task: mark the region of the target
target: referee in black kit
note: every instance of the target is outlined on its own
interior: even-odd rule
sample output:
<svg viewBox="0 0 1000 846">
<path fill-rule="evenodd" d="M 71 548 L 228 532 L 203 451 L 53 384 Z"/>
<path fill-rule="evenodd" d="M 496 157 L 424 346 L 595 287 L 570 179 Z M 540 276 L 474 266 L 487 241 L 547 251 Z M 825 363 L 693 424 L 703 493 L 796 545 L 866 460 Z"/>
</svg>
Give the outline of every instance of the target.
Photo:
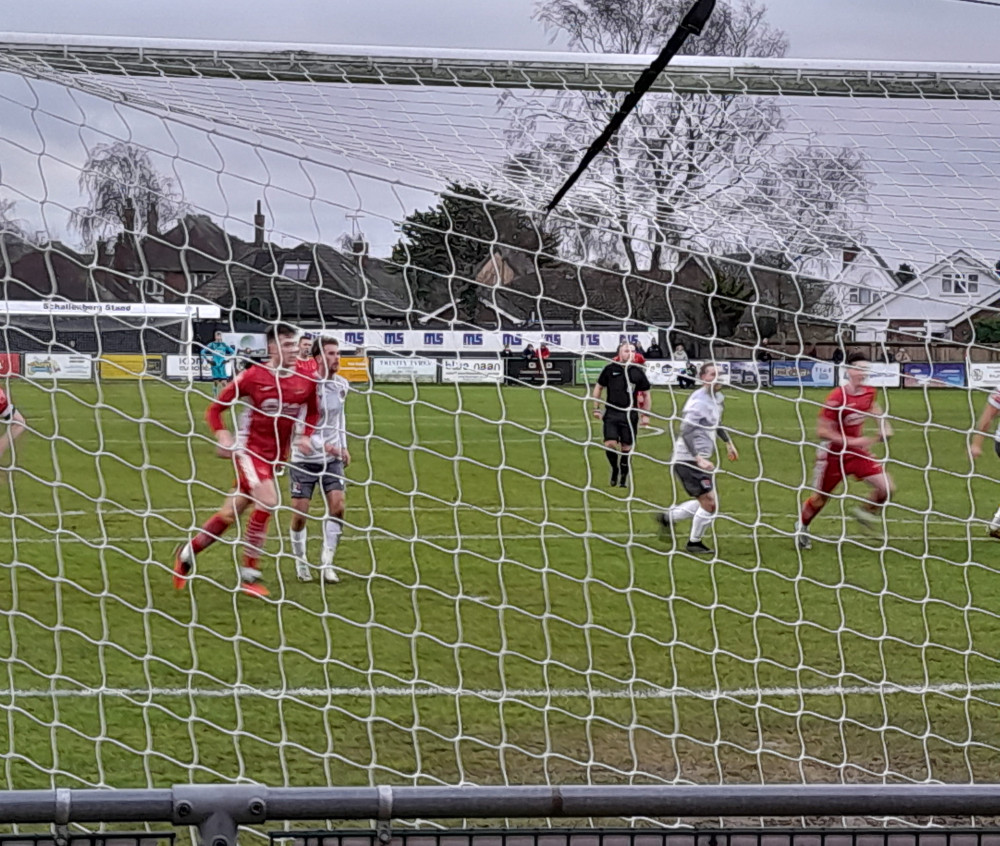
<svg viewBox="0 0 1000 846">
<path fill-rule="evenodd" d="M 643 396 L 649 398 L 650 384 L 643 368 L 633 362 L 635 348 L 632 343 L 625 341 L 619 345 L 617 357 L 601 371 L 593 391 L 594 407 L 594 417 L 603 418 L 603 431 L 606 454 L 612 469 L 610 480 L 610 486 L 627 487 L 630 470 L 629 459 L 639 425 L 640 409 L 644 415 L 649 409 L 643 407 Z M 601 401 L 606 388 L 608 393 L 606 404 Z"/>
</svg>

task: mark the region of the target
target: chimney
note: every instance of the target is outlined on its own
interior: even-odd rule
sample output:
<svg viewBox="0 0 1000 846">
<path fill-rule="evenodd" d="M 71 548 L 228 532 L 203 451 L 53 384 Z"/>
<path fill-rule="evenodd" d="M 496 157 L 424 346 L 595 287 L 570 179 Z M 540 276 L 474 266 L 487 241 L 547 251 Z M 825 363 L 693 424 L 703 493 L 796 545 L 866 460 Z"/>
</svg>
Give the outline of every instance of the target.
<svg viewBox="0 0 1000 846">
<path fill-rule="evenodd" d="M 131 199 L 126 199 L 123 211 L 123 223 L 125 231 L 131 233 L 135 232 L 135 209 Z"/>
<path fill-rule="evenodd" d="M 352 252 L 356 255 L 363 258 L 368 256 L 369 250 L 369 246 L 366 240 L 361 235 L 353 240 L 352 245 Z"/>
<path fill-rule="evenodd" d="M 159 235 L 158 222 L 158 208 L 156 202 L 152 201 L 147 210 L 147 234 L 154 237 Z"/>
<path fill-rule="evenodd" d="M 842 267 L 846 268 L 850 264 L 857 258 L 859 251 L 855 245 L 854 247 L 845 248 L 843 251 L 843 260 Z"/>
<path fill-rule="evenodd" d="M 262 212 L 261 201 L 257 200 L 256 213 L 254 217 L 254 245 L 257 247 L 263 247 L 265 238 L 265 218 Z"/>
</svg>

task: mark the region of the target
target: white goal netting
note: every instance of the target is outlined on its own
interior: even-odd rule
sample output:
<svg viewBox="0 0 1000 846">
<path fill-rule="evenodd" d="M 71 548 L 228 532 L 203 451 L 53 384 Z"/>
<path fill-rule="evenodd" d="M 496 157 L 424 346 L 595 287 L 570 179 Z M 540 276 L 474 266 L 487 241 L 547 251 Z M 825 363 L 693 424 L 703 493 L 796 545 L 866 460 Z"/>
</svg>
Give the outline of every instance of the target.
<svg viewBox="0 0 1000 846">
<path fill-rule="evenodd" d="M 969 459 L 969 434 L 1000 376 L 999 339 L 1000 68 L 685 59 L 667 70 L 619 135 L 552 215 L 540 213 L 647 62 L 627 57 L 472 54 L 0 37 L 0 259 L 6 300 L 22 304 L 2 313 L 4 387 L 29 429 L 6 451 L 0 489 L 1 788 L 258 780 L 272 784 L 473 783 L 991 781 L 998 749 L 997 576 L 989 524 L 998 503 L 994 454 Z M 278 321 L 341 340 L 350 462 L 336 584 L 298 583 L 291 554 L 287 474 L 261 565 L 271 598 L 239 594 L 240 530 L 205 550 L 185 591 L 171 587 L 172 549 L 195 535 L 229 491 L 234 468 L 218 458 L 204 416 L 214 388 L 204 347 L 223 332 L 228 369 L 264 355 L 259 336 Z M 879 362 L 872 379 L 895 435 L 876 449 L 896 488 L 867 530 L 850 517 L 869 493 L 862 483 L 839 489 L 812 525 L 812 549 L 797 549 L 793 529 L 812 490 L 818 411 L 843 372 L 835 363 L 856 350 Z M 669 467 L 688 390 L 681 357 L 717 363 L 727 399 L 724 422 L 741 454 L 717 473 L 720 513 L 705 538 L 712 555 L 689 554 L 686 528 L 661 539 L 654 515 L 688 497 Z M 645 348 L 652 409 L 635 445 L 628 487 L 608 487 L 608 456 L 587 395 L 623 336 Z M 31 302 L 127 303 L 138 317 L 109 333 L 109 316 L 31 317 Z M 314 500 L 307 557 L 320 561 L 324 509 Z"/>
</svg>

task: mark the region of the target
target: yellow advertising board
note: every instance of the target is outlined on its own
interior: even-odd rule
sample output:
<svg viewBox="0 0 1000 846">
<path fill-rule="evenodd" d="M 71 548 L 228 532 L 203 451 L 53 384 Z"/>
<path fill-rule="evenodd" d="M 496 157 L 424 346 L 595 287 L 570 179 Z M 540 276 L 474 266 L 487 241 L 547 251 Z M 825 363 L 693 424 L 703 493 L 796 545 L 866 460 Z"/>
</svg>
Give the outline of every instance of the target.
<svg viewBox="0 0 1000 846">
<path fill-rule="evenodd" d="M 366 357 L 341 357 L 338 374 L 342 376 L 349 382 L 369 382 L 369 359 Z"/>
<path fill-rule="evenodd" d="M 163 357 L 156 355 L 109 355 L 99 357 L 99 374 L 101 379 L 126 379 L 159 378 L 163 375 Z"/>
</svg>

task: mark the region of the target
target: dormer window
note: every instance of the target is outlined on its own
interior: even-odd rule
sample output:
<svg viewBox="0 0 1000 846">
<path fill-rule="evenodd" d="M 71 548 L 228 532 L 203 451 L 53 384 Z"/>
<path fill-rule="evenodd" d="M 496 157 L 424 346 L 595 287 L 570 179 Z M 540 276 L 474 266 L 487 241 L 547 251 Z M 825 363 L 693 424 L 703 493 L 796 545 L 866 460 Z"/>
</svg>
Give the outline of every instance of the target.
<svg viewBox="0 0 1000 846">
<path fill-rule="evenodd" d="M 978 289 L 979 275 L 974 273 L 969 274 L 954 272 L 947 272 L 942 275 L 942 293 L 949 294 L 978 294 Z"/>
<path fill-rule="evenodd" d="M 311 263 L 307 261 L 286 261 L 282 266 L 281 271 L 281 275 L 295 281 L 304 282 L 308 279 Z"/>
</svg>

